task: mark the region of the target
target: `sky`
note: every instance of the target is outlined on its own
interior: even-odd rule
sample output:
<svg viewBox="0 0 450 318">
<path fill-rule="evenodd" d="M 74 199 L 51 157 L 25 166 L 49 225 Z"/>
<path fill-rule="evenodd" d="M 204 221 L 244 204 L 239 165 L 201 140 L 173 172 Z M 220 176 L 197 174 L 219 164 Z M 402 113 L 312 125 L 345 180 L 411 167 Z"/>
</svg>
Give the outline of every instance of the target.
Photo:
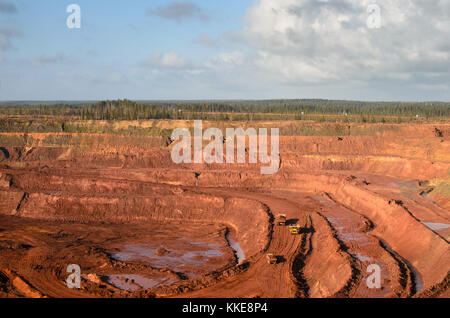
<svg viewBox="0 0 450 318">
<path fill-rule="evenodd" d="M 124 98 L 136 100 L 187 99 L 246 99 L 313 98 L 380 101 L 450 101 L 450 0 L 198 0 L 194 1 L 150 0 L 0 0 L 0 100 L 96 100 Z M 77 4 L 80 8 L 81 28 L 69 28 L 67 6 Z"/>
</svg>

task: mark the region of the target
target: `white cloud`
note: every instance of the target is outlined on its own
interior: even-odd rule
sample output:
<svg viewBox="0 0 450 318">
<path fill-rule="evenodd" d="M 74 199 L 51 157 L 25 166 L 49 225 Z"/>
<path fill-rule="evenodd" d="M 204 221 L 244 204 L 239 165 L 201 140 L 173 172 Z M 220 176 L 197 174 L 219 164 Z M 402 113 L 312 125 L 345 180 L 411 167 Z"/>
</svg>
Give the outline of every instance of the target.
<svg viewBox="0 0 450 318">
<path fill-rule="evenodd" d="M 241 51 L 237 50 L 235 51 L 227 52 L 223 52 L 216 55 L 208 59 L 203 62 L 201 67 L 206 70 L 212 70 L 218 72 L 221 70 L 227 70 L 229 71 L 237 68 L 241 68 L 246 61 L 246 55 Z M 246 64 L 251 64 L 250 62 Z"/>
<path fill-rule="evenodd" d="M 184 68 L 188 66 L 188 63 L 185 58 L 178 53 L 174 52 L 168 52 L 164 53 L 154 53 L 150 59 L 146 63 L 153 67 L 160 68 L 176 69 L 180 69 Z"/>
<path fill-rule="evenodd" d="M 218 44 L 216 40 L 215 40 L 210 36 L 206 34 L 199 34 L 193 41 L 194 43 L 210 48 L 214 48 L 218 47 Z"/>
<path fill-rule="evenodd" d="M 220 53 L 216 59 L 219 63 L 224 64 L 236 66 L 242 65 L 244 61 L 245 57 L 243 53 L 240 51 L 234 51 L 232 52 Z"/>
<path fill-rule="evenodd" d="M 391 80 L 420 82 L 430 76 L 435 76 L 437 71 L 444 80 L 449 81 L 450 59 L 449 41 L 450 37 L 450 0 L 429 1 L 409 0 L 379 0 L 375 2 L 381 6 L 381 29 L 368 29 L 366 23 L 368 17 L 367 8 L 374 0 L 335 0 L 331 1 L 299 0 L 260 0 L 248 10 L 243 31 L 246 41 L 255 51 L 255 65 L 270 76 L 292 84 L 358 80 L 367 82 L 383 78 Z"/>
</svg>

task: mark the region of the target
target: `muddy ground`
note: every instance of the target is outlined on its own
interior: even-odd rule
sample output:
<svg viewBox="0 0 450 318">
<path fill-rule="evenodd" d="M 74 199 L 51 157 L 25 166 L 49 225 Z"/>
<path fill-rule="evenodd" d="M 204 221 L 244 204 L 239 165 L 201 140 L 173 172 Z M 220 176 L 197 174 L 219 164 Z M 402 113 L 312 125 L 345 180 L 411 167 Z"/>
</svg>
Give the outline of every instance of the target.
<svg viewBox="0 0 450 318">
<path fill-rule="evenodd" d="M 129 144 L 129 137 L 106 138 L 103 147 L 85 145 L 81 150 L 68 145 L 0 146 L 0 297 L 448 297 L 450 262 L 450 194 L 445 186 L 449 178 L 450 158 L 450 126 L 441 124 L 442 137 L 433 135 L 434 125 L 423 125 L 419 127 L 399 126 L 397 130 L 370 136 L 314 137 L 280 137 L 281 167 L 276 175 L 262 177 L 258 165 L 175 165 L 170 158 L 171 145 L 149 147 Z M 66 267 L 77 263 L 81 269 L 81 289 L 68 289 Z M 381 270 L 381 288 L 367 288 L 368 268 L 375 263 Z M 278 226 L 275 221 L 279 213 L 286 214 L 289 223 L 302 227 L 298 235 L 292 235 L 287 226 Z M 36 140 L 59 139 L 58 134 L 29 134 Z M 266 253 L 273 253 L 277 259 L 276 265 L 267 263 Z"/>
</svg>

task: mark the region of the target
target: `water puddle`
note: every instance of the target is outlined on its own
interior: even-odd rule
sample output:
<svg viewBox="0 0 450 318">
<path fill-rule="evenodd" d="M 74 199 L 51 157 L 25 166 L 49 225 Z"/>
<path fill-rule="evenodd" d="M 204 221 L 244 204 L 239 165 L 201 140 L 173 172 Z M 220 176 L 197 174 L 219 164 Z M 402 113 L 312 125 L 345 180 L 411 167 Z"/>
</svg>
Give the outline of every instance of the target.
<svg viewBox="0 0 450 318">
<path fill-rule="evenodd" d="M 111 275 L 107 276 L 108 282 L 112 285 L 122 290 L 135 291 L 141 289 L 149 289 L 157 287 L 164 285 L 168 285 L 174 282 L 171 278 L 159 277 L 149 278 L 134 274 L 121 274 L 119 275 Z"/>
<path fill-rule="evenodd" d="M 443 230 L 449 228 L 450 228 L 450 224 L 442 223 L 426 222 L 422 222 L 423 224 L 432 230 L 436 231 Z"/>
<path fill-rule="evenodd" d="M 168 268 L 176 272 L 184 273 L 189 278 L 193 278 L 197 277 L 200 271 L 210 271 L 216 269 L 218 260 L 224 254 L 219 244 L 212 243 L 192 242 L 188 244 L 180 244 L 171 248 L 164 248 L 165 253 L 158 253 L 162 248 L 161 246 L 143 245 L 128 245 L 124 246 L 122 251 L 111 255 L 112 258 L 122 261 L 138 260 L 150 263 L 154 268 Z"/>
<path fill-rule="evenodd" d="M 360 245 L 365 245 L 370 244 L 365 234 L 360 233 L 355 229 L 352 228 L 351 223 L 351 218 L 338 217 L 326 215 L 327 220 L 329 221 L 337 232 L 337 235 L 339 239 L 347 242 L 352 241 L 356 242 Z"/>
<path fill-rule="evenodd" d="M 233 233 L 228 233 L 226 237 L 227 240 L 231 248 L 233 249 L 237 259 L 239 265 L 243 263 L 245 260 L 245 254 L 241 247 L 239 242 L 235 239 L 235 234 Z"/>
<path fill-rule="evenodd" d="M 439 207 L 440 207 L 440 205 L 431 199 L 427 194 L 428 193 L 422 193 L 421 196 L 429 201 L 433 204 Z"/>
<path fill-rule="evenodd" d="M 396 182 L 388 183 L 386 185 L 387 187 L 398 188 L 407 190 L 411 192 L 416 192 L 418 188 L 417 183 L 413 181 L 394 181 Z"/>
<path fill-rule="evenodd" d="M 340 217 L 327 216 L 328 221 L 333 225 L 337 232 L 337 237 L 344 242 L 349 243 L 351 248 L 353 247 L 352 242 L 356 242 L 359 247 L 367 245 L 370 243 L 365 234 L 360 233 L 352 231 L 351 226 L 350 219 L 346 218 Z M 363 262 L 369 262 L 373 259 L 369 257 L 360 253 L 356 253 L 351 255 Z"/>
<path fill-rule="evenodd" d="M 361 254 L 359 253 L 355 254 L 352 254 L 353 256 L 363 262 L 368 262 L 372 261 L 372 258 L 369 257 Z"/>
</svg>

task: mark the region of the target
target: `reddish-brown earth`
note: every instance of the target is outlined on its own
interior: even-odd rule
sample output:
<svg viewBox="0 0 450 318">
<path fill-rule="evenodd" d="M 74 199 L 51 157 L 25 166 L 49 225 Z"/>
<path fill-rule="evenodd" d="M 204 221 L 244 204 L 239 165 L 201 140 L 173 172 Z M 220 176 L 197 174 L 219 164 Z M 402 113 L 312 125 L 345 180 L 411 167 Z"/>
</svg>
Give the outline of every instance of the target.
<svg viewBox="0 0 450 318">
<path fill-rule="evenodd" d="M 67 147 L 47 146 L 26 147 L 1 146 L 0 161 L 0 297 L 412 297 L 448 297 L 450 262 L 450 225 L 449 197 L 442 191 L 434 194 L 433 184 L 440 180 L 448 180 L 450 169 L 450 125 L 439 125 L 443 138 L 433 135 L 433 125 L 399 126 L 398 130 L 372 136 L 322 137 L 280 137 L 281 168 L 276 175 L 260 175 L 259 165 L 199 165 L 175 165 L 170 158 L 170 147 L 142 147 L 129 145 L 118 136 L 105 138 L 104 147 L 75 151 Z M 82 272 L 82 289 L 70 289 L 65 285 L 68 264 L 79 264 Z M 382 284 L 380 289 L 367 288 L 367 267 L 372 264 L 380 265 Z M 278 213 L 286 214 L 288 221 L 302 226 L 300 235 L 291 235 L 286 227 L 275 226 L 274 219 Z M 277 264 L 269 265 L 265 255 L 270 252 L 277 256 Z M 34 139 L 45 138 L 52 134 L 35 134 Z"/>
</svg>

